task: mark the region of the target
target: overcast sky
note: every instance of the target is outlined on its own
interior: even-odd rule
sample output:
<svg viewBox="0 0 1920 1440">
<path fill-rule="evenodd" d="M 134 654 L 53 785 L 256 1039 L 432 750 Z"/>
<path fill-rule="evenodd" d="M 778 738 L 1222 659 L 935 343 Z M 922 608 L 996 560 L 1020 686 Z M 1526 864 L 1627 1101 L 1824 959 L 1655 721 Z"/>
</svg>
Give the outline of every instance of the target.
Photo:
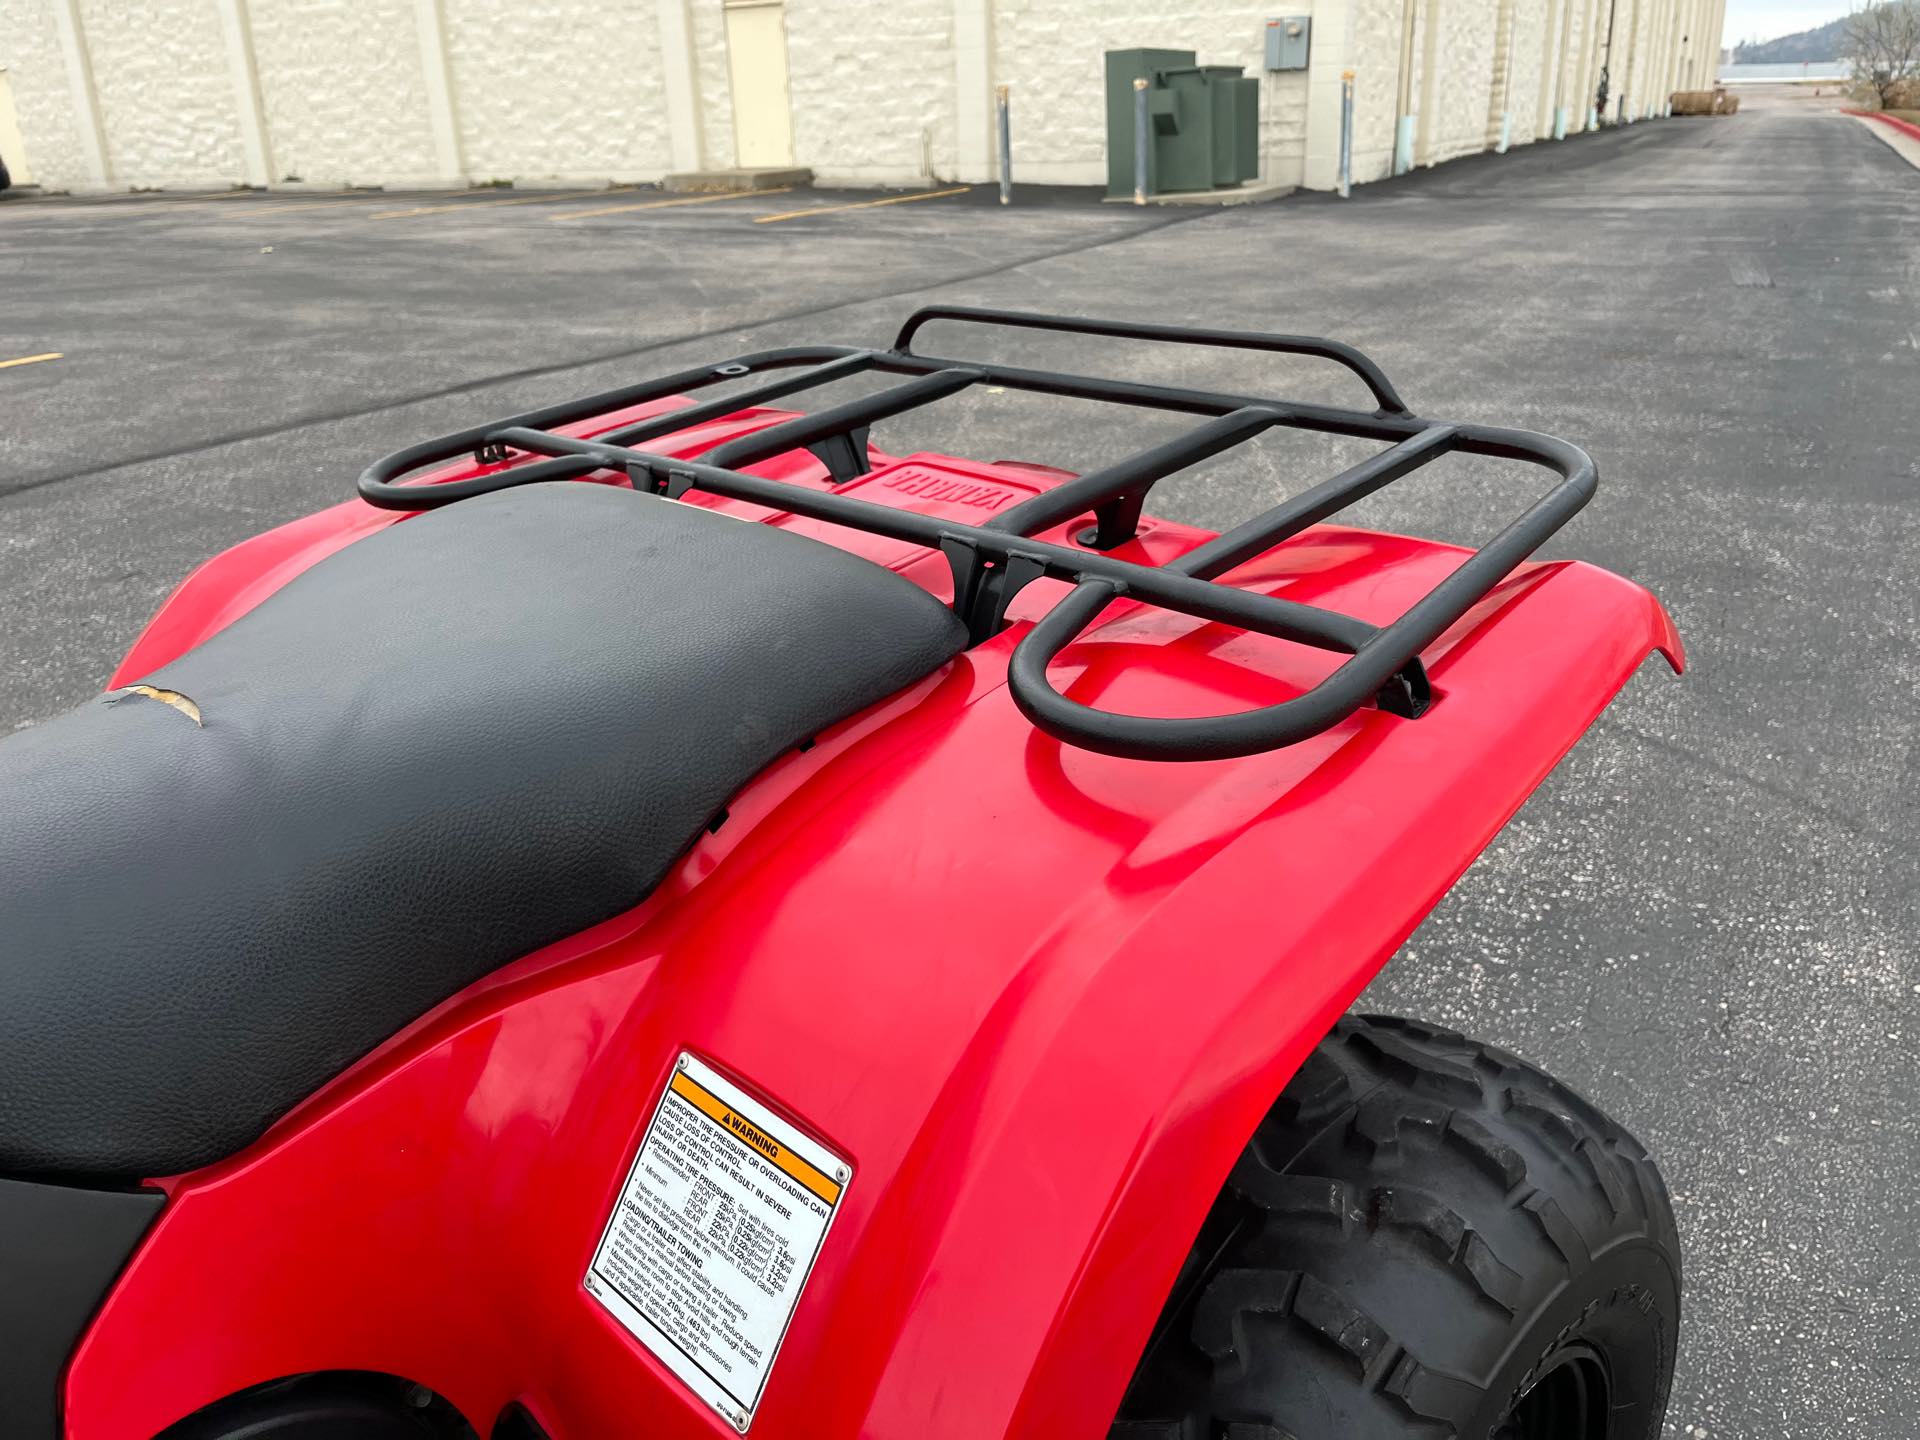
<svg viewBox="0 0 1920 1440">
<path fill-rule="evenodd" d="M 1729 0 L 1722 43 L 1727 46 L 1751 39 L 1768 39 L 1816 27 L 1847 13 L 1853 7 L 1845 0 Z"/>
</svg>

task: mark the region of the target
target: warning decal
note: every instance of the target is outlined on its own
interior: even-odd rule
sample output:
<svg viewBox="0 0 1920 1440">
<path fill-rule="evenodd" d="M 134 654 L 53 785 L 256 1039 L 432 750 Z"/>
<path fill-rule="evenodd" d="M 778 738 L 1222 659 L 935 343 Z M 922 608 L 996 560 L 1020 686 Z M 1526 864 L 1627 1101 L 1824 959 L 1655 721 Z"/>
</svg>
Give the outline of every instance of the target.
<svg viewBox="0 0 1920 1440">
<path fill-rule="evenodd" d="M 585 1287 L 628 1331 L 707 1403 L 744 1433 L 750 1423 L 800 1296 L 851 1173 L 848 1164 L 691 1055 L 680 1055 L 584 1280 Z"/>
</svg>

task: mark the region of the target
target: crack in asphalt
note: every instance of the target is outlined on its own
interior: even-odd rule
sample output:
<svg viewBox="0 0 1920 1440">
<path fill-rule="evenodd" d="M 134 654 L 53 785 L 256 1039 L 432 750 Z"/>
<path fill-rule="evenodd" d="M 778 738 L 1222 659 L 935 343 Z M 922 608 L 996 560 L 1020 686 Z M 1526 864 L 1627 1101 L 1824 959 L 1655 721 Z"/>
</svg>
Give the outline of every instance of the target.
<svg viewBox="0 0 1920 1440">
<path fill-rule="evenodd" d="M 1798 812 L 1827 822 L 1860 839 L 1904 853 L 1907 844 L 1902 839 L 1848 812 L 1799 794 L 1789 788 L 1724 763 L 1669 739 L 1652 733 L 1603 712 L 1590 729 L 1624 736 L 1724 778 L 1748 786 L 1783 802 Z"/>
</svg>

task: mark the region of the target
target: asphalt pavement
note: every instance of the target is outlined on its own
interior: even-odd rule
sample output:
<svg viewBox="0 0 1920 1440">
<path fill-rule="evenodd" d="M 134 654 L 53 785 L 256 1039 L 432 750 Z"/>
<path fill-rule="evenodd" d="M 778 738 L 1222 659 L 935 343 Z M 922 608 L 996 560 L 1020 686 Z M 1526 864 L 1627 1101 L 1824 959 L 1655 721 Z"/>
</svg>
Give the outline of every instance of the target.
<svg viewBox="0 0 1920 1440">
<path fill-rule="evenodd" d="M 1912 1437 L 1920 1367 L 1920 1103 L 1920 757 L 1920 169 L 1822 103 L 1750 96 L 1738 117 L 1658 122 L 1456 163 L 1356 192 L 1223 212 L 1148 211 L 1030 190 L 1004 211 L 976 192 L 867 208 L 868 196 L 806 192 L 687 204 L 657 193 L 14 198 L 0 202 L 0 361 L 58 355 L 0 371 L 0 729 L 31 724 L 95 692 L 150 611 L 195 563 L 249 534 L 346 497 L 367 460 L 418 438 L 658 372 L 784 342 L 883 342 L 915 305 L 943 301 L 1329 334 L 1374 354 L 1420 414 L 1546 429 L 1585 445 L 1601 463 L 1601 494 L 1553 546 L 1648 583 L 1674 611 L 1693 665 L 1679 681 L 1650 663 L 1373 987 L 1366 1004 L 1455 1024 L 1547 1064 L 1652 1144 L 1672 1182 L 1687 1252 L 1687 1324 L 1668 1434 L 1781 1440 Z M 878 443 L 1089 468 L 1178 422 L 971 391 L 955 403 L 879 427 Z M 1279 433 L 1155 492 L 1157 511 L 1214 526 L 1245 516 L 1352 456 L 1340 441 Z M 1490 535 L 1531 492 L 1517 469 L 1455 457 L 1360 511 L 1365 522 L 1470 542 Z M 1135 346 L 1019 338 L 993 350 L 1079 368 L 1354 399 L 1350 381 L 1295 362 L 1202 359 Z"/>
</svg>

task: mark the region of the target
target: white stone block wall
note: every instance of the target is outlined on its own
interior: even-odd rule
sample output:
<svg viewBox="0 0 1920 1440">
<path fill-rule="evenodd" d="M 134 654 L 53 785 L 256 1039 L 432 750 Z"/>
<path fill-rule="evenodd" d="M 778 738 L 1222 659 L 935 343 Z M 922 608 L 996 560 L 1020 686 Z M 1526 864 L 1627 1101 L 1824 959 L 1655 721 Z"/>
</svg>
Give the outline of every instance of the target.
<svg viewBox="0 0 1920 1440">
<path fill-rule="evenodd" d="M 1484 150 L 1492 90 L 1497 6 L 1465 0 L 1438 0 L 1434 37 L 1437 64 L 1435 82 L 1430 92 L 1423 95 L 1423 103 L 1431 106 L 1422 129 L 1419 162 L 1428 166 Z"/>
<path fill-rule="evenodd" d="M 955 174 L 953 0 L 786 0 L 785 12 L 796 163 L 811 167 L 823 182 L 862 184 L 908 183 Z"/>
<path fill-rule="evenodd" d="M 1509 87 L 1505 105 L 1510 147 L 1530 143 L 1537 138 L 1537 117 L 1541 110 L 1546 80 L 1541 58 L 1545 51 L 1555 0 L 1514 0 Z"/>
<path fill-rule="evenodd" d="M 444 0 L 445 39 L 464 172 L 476 180 L 574 180 L 583 183 L 655 179 L 668 170 L 669 139 L 655 0 L 601 0 L 586 6 L 571 0 L 528 0 L 513 6 L 490 0 Z"/>
<path fill-rule="evenodd" d="M 1498 144 L 1500 128 L 1499 117 L 1509 98 L 1508 92 L 1507 67 L 1513 39 L 1513 0 L 1498 0 L 1490 20 L 1492 38 L 1486 127 L 1482 138 L 1483 148 L 1494 148 Z"/>
<path fill-rule="evenodd" d="M 1559 114 L 1566 113 L 1565 130 L 1570 133 L 1580 128 L 1582 121 L 1576 118 L 1584 108 L 1581 99 L 1579 79 L 1579 58 L 1586 28 L 1586 14 L 1591 0 L 1565 0 L 1564 34 L 1558 54 L 1553 101 L 1556 129 L 1560 124 Z"/>
<path fill-rule="evenodd" d="M 350 5 L 331 0 L 247 0 L 271 158 L 271 180 L 314 184 L 417 185 L 441 179 L 433 138 L 413 0 L 356 0 Z"/>
<path fill-rule="evenodd" d="M 711 168 L 731 168 L 735 163 L 730 83 L 724 18 L 719 0 L 691 0 L 691 33 L 695 56 L 695 71 L 699 102 L 698 108 L 703 156 L 701 165 Z"/>
<path fill-rule="evenodd" d="M 216 11 L 202 0 L 81 0 L 78 9 L 91 59 L 98 105 L 115 176 L 129 186 L 180 184 L 209 187 L 230 184 L 243 168 L 242 143 L 226 52 Z M 151 43 L 155 32 L 170 37 L 163 47 Z"/>
<path fill-rule="evenodd" d="M 1355 72 L 1352 174 L 1354 184 L 1366 183 L 1390 176 L 1396 137 L 1406 0 L 1353 0 L 1354 39 L 1350 66 Z M 1338 111 L 1328 106 L 1327 124 L 1337 144 Z M 1416 28 L 1414 54 L 1419 55 L 1420 31 Z M 1416 94 L 1419 79 L 1416 61 Z"/>
<path fill-rule="evenodd" d="M 1627 116 L 1638 119 L 1658 88 L 1658 83 L 1654 77 L 1656 25 L 1663 8 L 1663 0 L 1633 0 L 1634 16 L 1620 53 L 1626 58 L 1624 92 L 1628 103 Z"/>
<path fill-rule="evenodd" d="M 1255 71 L 1263 83 L 1261 102 L 1261 142 L 1262 178 L 1271 182 L 1297 186 L 1303 183 L 1308 111 L 1308 72 L 1270 73 Z"/>
<path fill-rule="evenodd" d="M 90 185 L 94 179 L 81 129 L 78 106 L 52 5 L 8 0 L 4 13 L 5 29 L 0 34 L 0 59 L 9 66 L 9 78 L 24 147 L 28 152 L 36 182 L 53 189 Z"/>
<path fill-rule="evenodd" d="M 726 168 L 736 160 L 723 0 L 7 0 L 0 44 L 34 177 L 50 189 L 268 184 L 426 186 L 498 181 L 589 185 L 655 179 L 678 167 Z M 1265 179 L 1329 189 L 1336 181 L 1342 71 L 1354 71 L 1353 181 L 1364 184 L 1392 173 L 1405 59 L 1417 165 L 1492 149 L 1505 106 L 1515 147 L 1552 135 L 1559 106 L 1572 133 L 1584 128 L 1602 65 L 1633 119 L 1663 112 L 1672 89 L 1711 82 L 1723 0 L 1066 0 L 784 0 L 794 157 L 826 183 L 893 184 L 998 178 L 991 124 L 993 88 L 1010 87 L 1016 180 L 1101 186 L 1107 177 L 1103 54 L 1112 48 L 1192 49 L 1203 64 L 1241 65 L 1261 86 L 1259 157 Z M 1274 74 L 1263 69 L 1266 21 L 1298 14 L 1313 24 L 1309 70 Z"/>
</svg>

